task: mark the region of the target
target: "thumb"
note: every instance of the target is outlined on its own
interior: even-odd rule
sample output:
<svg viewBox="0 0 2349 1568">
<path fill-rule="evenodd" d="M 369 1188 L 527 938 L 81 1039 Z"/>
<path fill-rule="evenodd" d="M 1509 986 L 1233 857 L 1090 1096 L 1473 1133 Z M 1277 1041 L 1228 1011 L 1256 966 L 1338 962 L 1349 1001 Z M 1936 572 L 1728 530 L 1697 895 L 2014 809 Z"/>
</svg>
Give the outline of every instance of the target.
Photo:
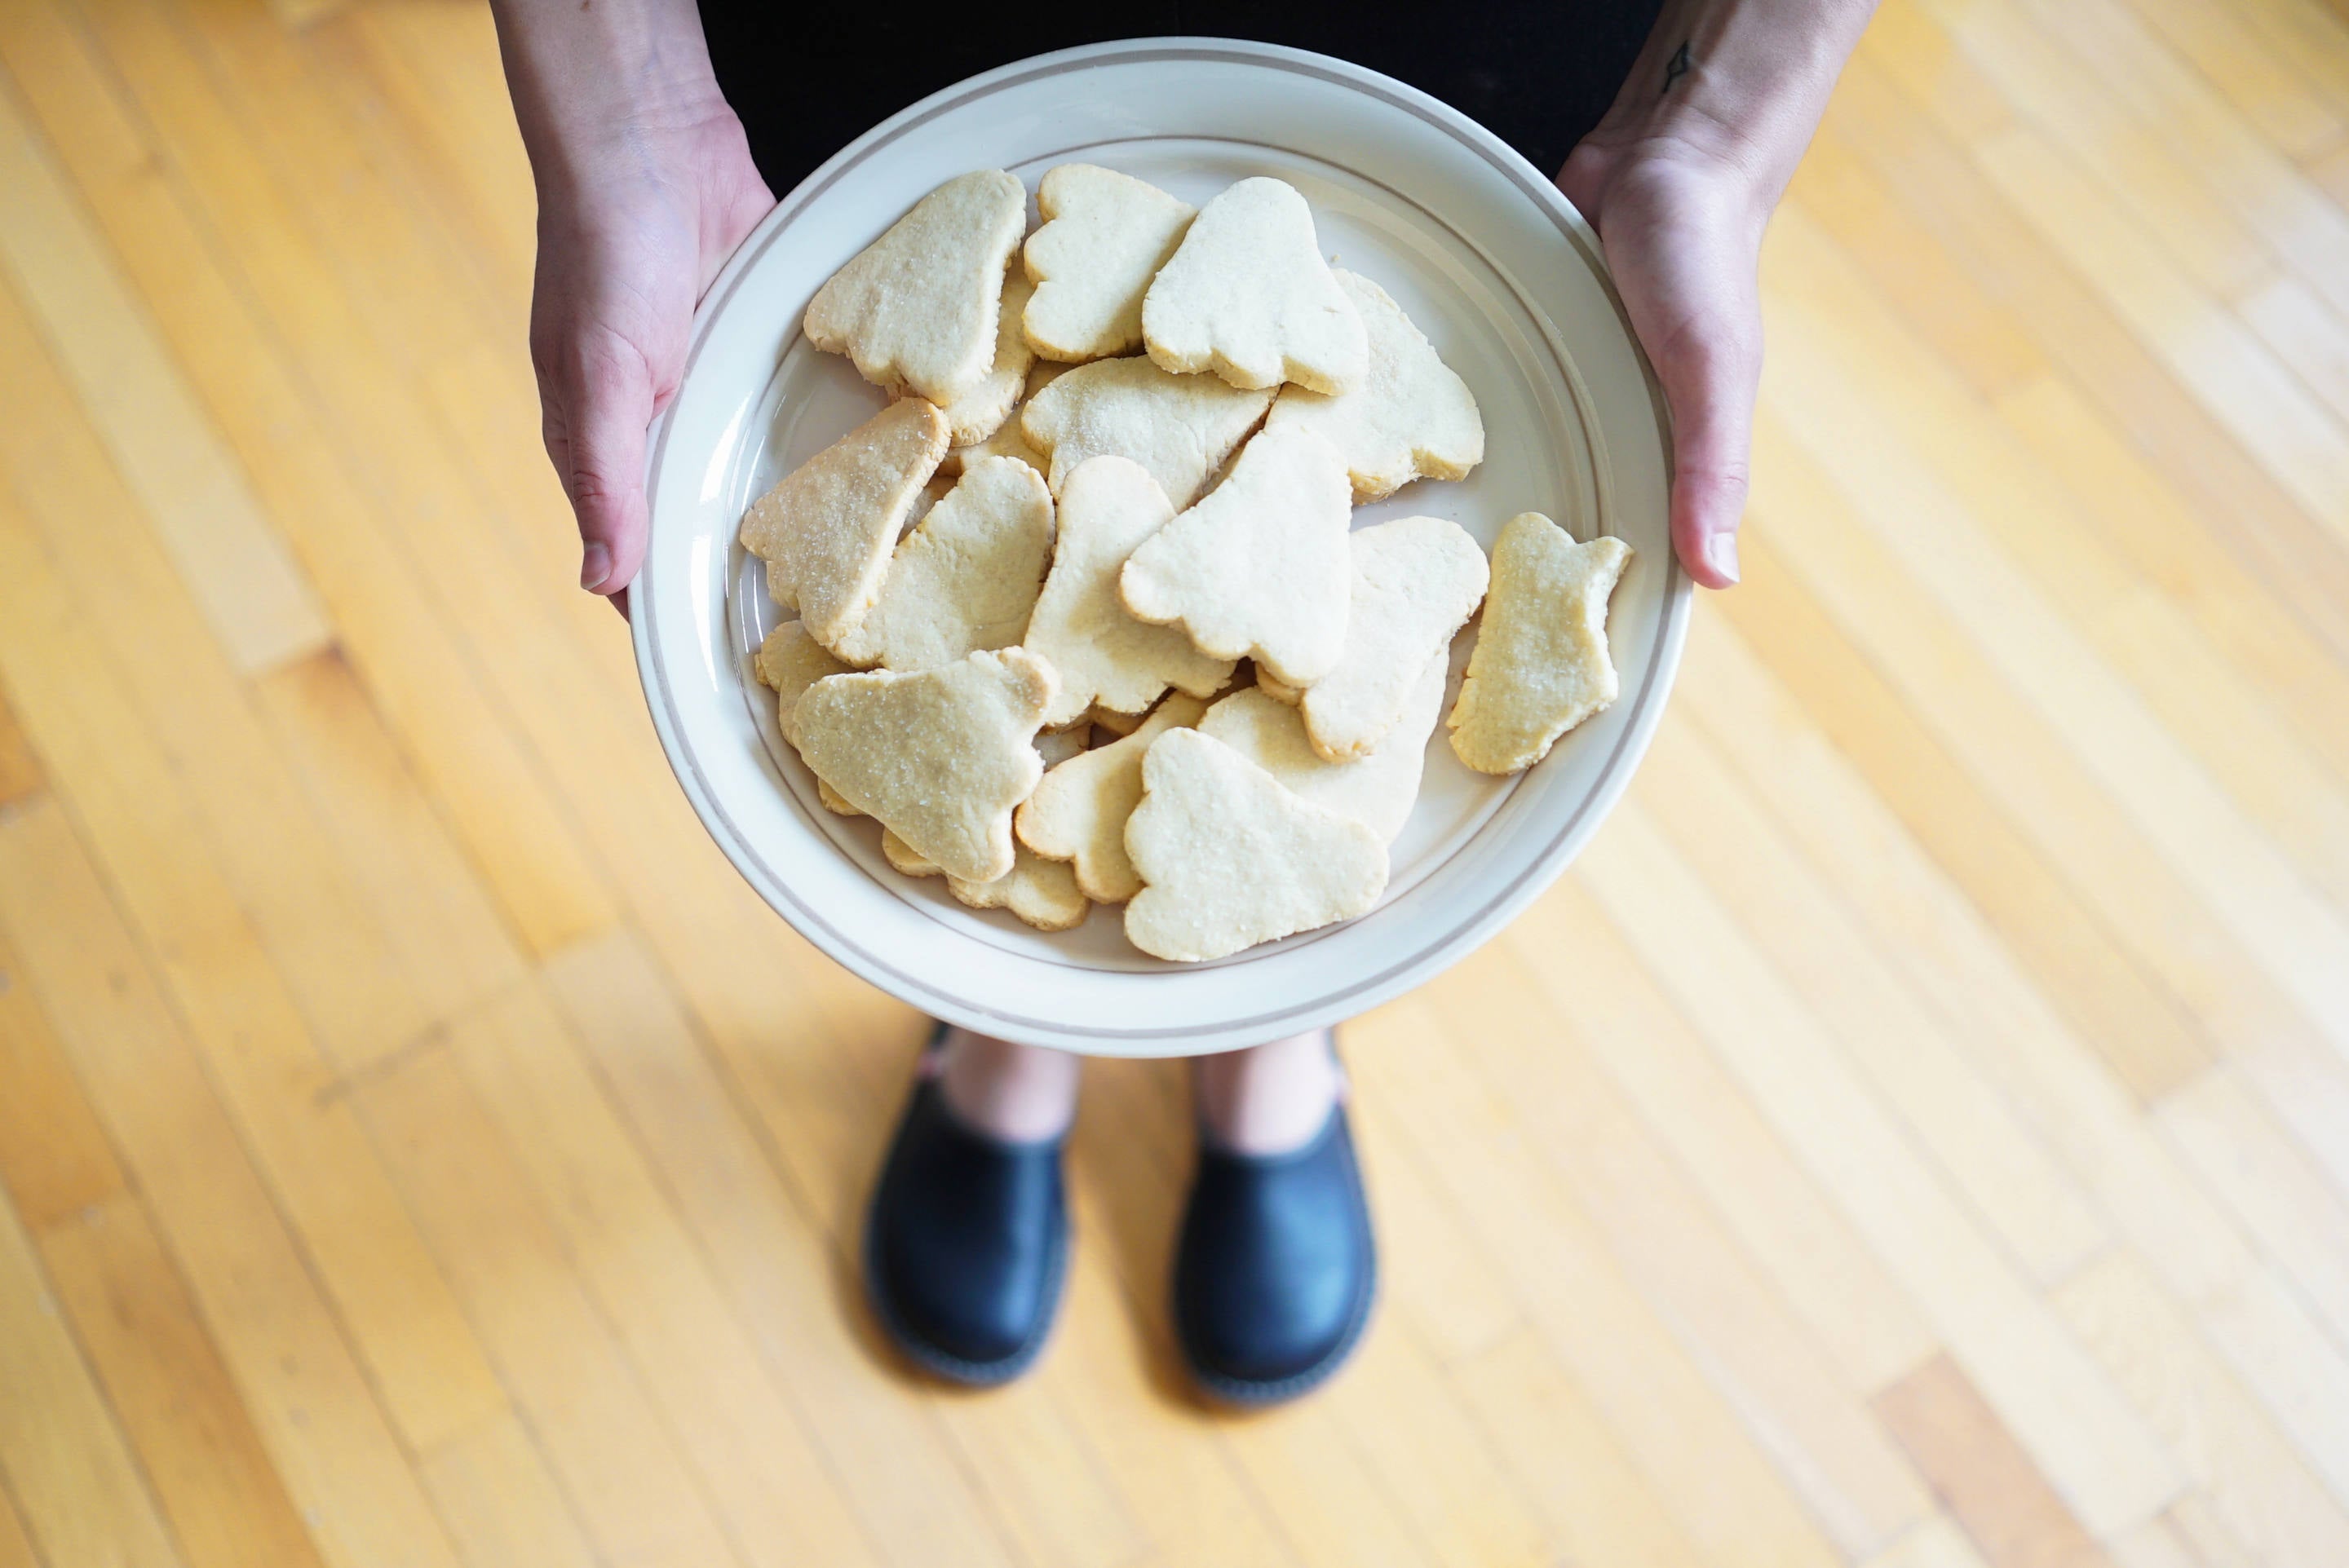
<svg viewBox="0 0 2349 1568">
<path fill-rule="evenodd" d="M 551 409 L 549 449 L 576 517 L 582 542 L 581 587 L 612 596 L 624 591 L 642 565 L 648 519 L 643 470 L 647 430 L 656 411 L 651 373 L 639 351 L 614 338 L 587 348 L 575 357 L 559 384 L 560 438 L 556 439 Z"/>
<path fill-rule="evenodd" d="M 1664 356 L 1656 366 L 1673 419 L 1673 474 L 1671 497 L 1671 538 L 1683 565 L 1701 585 L 1720 590 L 1736 583 L 1740 574 L 1735 536 L 1747 500 L 1754 409 L 1758 383 L 1759 325 L 1723 333 L 1700 346 Z"/>
</svg>

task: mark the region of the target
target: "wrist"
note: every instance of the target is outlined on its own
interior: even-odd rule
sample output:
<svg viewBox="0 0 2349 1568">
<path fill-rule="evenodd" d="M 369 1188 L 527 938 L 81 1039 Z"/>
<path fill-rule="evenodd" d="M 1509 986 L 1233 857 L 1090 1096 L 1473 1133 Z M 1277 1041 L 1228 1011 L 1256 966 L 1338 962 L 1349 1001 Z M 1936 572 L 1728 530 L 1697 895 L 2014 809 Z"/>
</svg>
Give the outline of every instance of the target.
<svg viewBox="0 0 2349 1568">
<path fill-rule="evenodd" d="M 516 115 L 543 205 L 574 200 L 583 189 L 606 184 L 615 173 L 660 176 L 663 165 L 689 157 L 696 142 L 715 129 L 733 129 L 735 120 L 717 85 L 693 0 L 605 0 L 588 7 L 569 0 L 491 0 Z"/>
<path fill-rule="evenodd" d="M 1765 213 L 1777 201 L 1813 135 L 1837 77 L 1874 10 L 1878 0 L 1668 0 L 1615 102 L 1586 143 L 1615 161 L 1657 156 L 1713 167 L 1728 184 L 1744 183 Z"/>
</svg>

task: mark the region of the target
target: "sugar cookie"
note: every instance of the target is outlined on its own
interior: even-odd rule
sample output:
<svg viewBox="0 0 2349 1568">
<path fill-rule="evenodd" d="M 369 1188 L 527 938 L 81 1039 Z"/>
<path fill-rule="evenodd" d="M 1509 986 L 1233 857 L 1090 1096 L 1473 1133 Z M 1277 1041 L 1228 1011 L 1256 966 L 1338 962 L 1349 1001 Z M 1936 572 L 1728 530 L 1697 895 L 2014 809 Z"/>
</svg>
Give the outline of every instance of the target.
<svg viewBox="0 0 2349 1568">
<path fill-rule="evenodd" d="M 1142 884 L 1124 849 L 1124 825 L 1143 793 L 1143 762 L 1151 745 L 1168 729 L 1195 726 L 1207 707 L 1200 699 L 1178 693 L 1168 696 L 1132 734 L 1049 769 L 1032 795 L 1015 812 L 1015 832 L 1026 846 L 1049 860 L 1073 862 L 1075 883 L 1090 900 L 1119 903 L 1133 896 Z"/>
<path fill-rule="evenodd" d="M 1299 798 L 1230 747 L 1195 729 L 1174 729 L 1159 738 L 1143 758 L 1143 799 L 1126 823 L 1126 849 L 1145 886 L 1127 905 L 1123 923 L 1129 940 L 1144 952 L 1171 960 L 1203 961 L 1365 913 L 1375 903 L 1390 875 L 1386 846 L 1370 828 Z"/>
<path fill-rule="evenodd" d="M 912 674 L 875 671 L 833 676 L 810 687 L 792 714 L 792 738 L 812 770 L 858 809 L 878 819 L 918 855 L 970 882 L 990 882 L 1014 865 L 1011 812 L 1033 789 L 1044 769 L 1031 743 L 1057 682 L 1050 665 L 1019 648 L 973 653 L 959 662 Z"/>
<path fill-rule="evenodd" d="M 1128 613 L 1118 599 L 1118 574 L 1137 546 L 1159 531 L 1174 511 L 1146 470 L 1124 458 L 1104 457 L 1087 461 L 1071 477 L 1061 494 L 1055 556 L 1030 619 L 1024 645 L 1052 662 L 1061 687 L 1046 715 L 1047 724 L 1070 724 L 1095 703 L 1129 713 L 1143 710 L 1172 685 L 1200 697 L 1213 695 L 1231 679 L 1232 663 L 1200 654 L 1179 628 L 1144 624 Z"/>
<path fill-rule="evenodd" d="M 967 470 L 957 484 L 898 545 L 874 605 L 837 646 L 848 662 L 907 672 L 951 663 L 974 651 L 1010 646 L 1023 637 L 1050 553 L 1054 511 L 1050 492 L 1036 470 L 1010 458 L 987 458 Z"/>
<path fill-rule="evenodd" d="M 1057 495 L 1077 468 L 1096 456 L 1114 455 L 1131 459 L 1147 469 L 1177 511 L 1188 506 L 1231 454 L 1264 418 L 1272 397 L 1270 391 L 1235 388 L 1212 377 L 1173 376 L 1143 356 L 1099 361 L 1074 367 L 1037 392 L 1021 410 L 1019 425 L 1027 442 L 1050 459 L 1048 476 Z"/>
<path fill-rule="evenodd" d="M 1037 201 L 1043 222 L 1027 241 L 1023 254 L 1026 275 L 1038 286 L 1024 313 L 1025 338 L 1039 355 L 1056 361 L 1081 361 L 1130 353 L 1142 346 L 1142 303 L 1154 277 L 1173 254 L 1196 210 L 1145 181 L 1097 166 L 1068 163 L 1049 170 L 1040 183 Z"/>
<path fill-rule="evenodd" d="M 1606 635 L 1607 601 L 1633 552 L 1611 536 L 1579 543 L 1540 512 L 1524 512 L 1505 527 L 1493 554 L 1490 594 L 1462 689 L 1449 717 L 1452 748 L 1467 767 L 1492 774 L 1511 774 L 1541 760 L 1558 737 L 1612 703 L 1619 689 Z"/>
<path fill-rule="evenodd" d="M 1179 246 L 1150 284 L 1143 310 L 1143 333 L 1150 357 L 1172 373 L 1212 372 L 1237 387 L 1271 387 L 1289 380 L 1327 394 L 1346 393 L 1367 374 L 1369 349 L 1363 322 L 1320 253 L 1310 211 L 1302 196 L 1282 181 L 1258 176 L 1238 181 L 1209 202 L 1194 220 Z"/>
<path fill-rule="evenodd" d="M 949 424 L 950 438 L 955 448 L 967 448 L 991 437 L 1004 425 L 1021 398 L 1035 356 L 1019 334 L 1019 319 L 1031 288 L 1016 268 L 1004 282 L 993 364 L 988 373 L 972 390 L 941 410 Z M 900 387 L 898 395 L 911 395 Z"/>
<path fill-rule="evenodd" d="M 1416 478 L 1463 480 L 1484 458 L 1485 434 L 1475 397 L 1395 302 L 1375 283 L 1342 269 L 1334 274 L 1362 319 L 1369 346 L 1368 369 L 1360 385 L 1338 397 L 1293 386 L 1283 388 L 1268 417 L 1268 428 L 1299 427 L 1322 434 L 1344 455 L 1357 505 L 1381 499 Z"/>
<path fill-rule="evenodd" d="M 847 354 L 865 378 L 885 387 L 903 384 L 943 408 L 974 392 L 993 367 L 1007 265 L 1025 229 L 1025 189 L 1015 176 L 992 169 L 958 176 L 939 186 L 826 282 L 809 304 L 802 322 L 806 337 L 818 349 Z"/>
<path fill-rule="evenodd" d="M 1229 693 L 1209 707 L 1196 727 L 1232 747 L 1301 798 L 1364 824 L 1389 843 L 1400 833 L 1416 803 L 1428 741 L 1442 712 L 1449 660 L 1448 649 L 1430 658 L 1411 692 L 1403 714 L 1374 749 L 1346 762 L 1330 762 L 1312 748 L 1297 709 L 1270 697 L 1260 688 Z"/>
<path fill-rule="evenodd" d="M 1432 653 L 1445 649 L 1484 598 L 1489 574 L 1485 558 L 1474 539 L 1455 522 L 1416 515 L 1355 531 L 1350 537 L 1352 583 L 1344 652 L 1334 669 L 1302 693 L 1299 711 L 1315 750 L 1331 761 L 1342 761 L 1370 750 L 1400 717 Z"/>
<path fill-rule="evenodd" d="M 779 606 L 796 611 L 812 637 L 834 651 L 874 604 L 903 522 L 947 449 L 947 425 L 936 406 L 916 397 L 893 404 L 795 469 L 750 507 L 740 523 L 740 540 L 750 552 L 766 562 L 769 592 Z"/>
<path fill-rule="evenodd" d="M 1350 492 L 1341 459 L 1330 443 L 1309 431 L 1262 432 L 1247 445 L 1218 488 L 1137 546 L 1118 577 L 1123 606 L 1143 622 L 1181 625 L 1200 652 L 1216 658 L 1253 657 L 1279 681 L 1308 686 L 1335 666 L 1343 652 L 1349 610 Z"/>
</svg>

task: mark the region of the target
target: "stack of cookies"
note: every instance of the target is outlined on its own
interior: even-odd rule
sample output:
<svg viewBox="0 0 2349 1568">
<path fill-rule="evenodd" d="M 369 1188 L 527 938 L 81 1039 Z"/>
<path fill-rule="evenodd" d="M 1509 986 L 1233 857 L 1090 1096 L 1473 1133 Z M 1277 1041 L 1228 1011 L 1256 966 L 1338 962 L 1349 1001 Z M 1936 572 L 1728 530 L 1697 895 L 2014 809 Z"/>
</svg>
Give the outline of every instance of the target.
<svg viewBox="0 0 2349 1568">
<path fill-rule="evenodd" d="M 1535 511 L 1505 525 L 1491 560 L 1455 521 L 1414 515 L 1353 530 L 1351 510 L 1419 479 L 1460 480 L 1484 459 L 1485 435 L 1473 393 L 1380 285 L 1325 262 L 1304 197 L 1278 179 L 1241 180 L 1199 210 L 1130 175 L 1076 163 L 1046 173 L 1031 234 L 1023 184 L 1005 170 L 978 170 L 944 183 L 833 277 L 807 307 L 804 335 L 890 393 L 887 407 L 789 474 L 745 513 L 740 534 L 789 620 L 764 641 L 756 668 L 830 810 L 877 819 L 887 861 L 907 876 L 944 876 L 955 897 L 1052 931 L 1074 927 L 1095 903 L 1123 903 L 1128 939 L 1163 959 L 1202 961 L 1365 913 L 1386 888 L 1389 846 L 1410 816 L 1444 699 L 1453 638 L 1482 610 L 1480 635 L 1449 720 L 1452 748 L 1467 767 L 1500 775 L 1527 768 L 1618 692 L 1604 628 L 1608 600 L 1630 552 L 1612 538 L 1580 543 Z"/>
</svg>

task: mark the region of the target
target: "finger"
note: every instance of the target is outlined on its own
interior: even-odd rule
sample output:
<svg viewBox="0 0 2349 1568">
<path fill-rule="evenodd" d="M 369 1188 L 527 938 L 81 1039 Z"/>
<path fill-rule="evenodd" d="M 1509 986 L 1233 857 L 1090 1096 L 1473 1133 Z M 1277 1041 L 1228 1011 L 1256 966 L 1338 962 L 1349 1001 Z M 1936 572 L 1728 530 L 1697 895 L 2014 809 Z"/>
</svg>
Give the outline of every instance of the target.
<svg viewBox="0 0 2349 1568">
<path fill-rule="evenodd" d="M 1666 356 L 1657 366 L 1673 418 L 1673 476 L 1671 499 L 1671 536 L 1682 563 L 1700 585 L 1719 590 L 1739 581 L 1736 535 L 1748 494 L 1753 415 L 1758 379 L 1758 344 L 1749 351 L 1741 334 L 1726 333 L 1703 349 Z"/>
<path fill-rule="evenodd" d="M 556 461 L 575 513 L 582 540 L 581 587 L 609 595 L 628 585 L 641 565 L 647 533 L 647 504 L 643 486 L 647 431 L 655 413 L 651 377 L 640 356 L 622 345 L 592 349 L 577 360 L 562 396 L 563 455 Z"/>
</svg>

